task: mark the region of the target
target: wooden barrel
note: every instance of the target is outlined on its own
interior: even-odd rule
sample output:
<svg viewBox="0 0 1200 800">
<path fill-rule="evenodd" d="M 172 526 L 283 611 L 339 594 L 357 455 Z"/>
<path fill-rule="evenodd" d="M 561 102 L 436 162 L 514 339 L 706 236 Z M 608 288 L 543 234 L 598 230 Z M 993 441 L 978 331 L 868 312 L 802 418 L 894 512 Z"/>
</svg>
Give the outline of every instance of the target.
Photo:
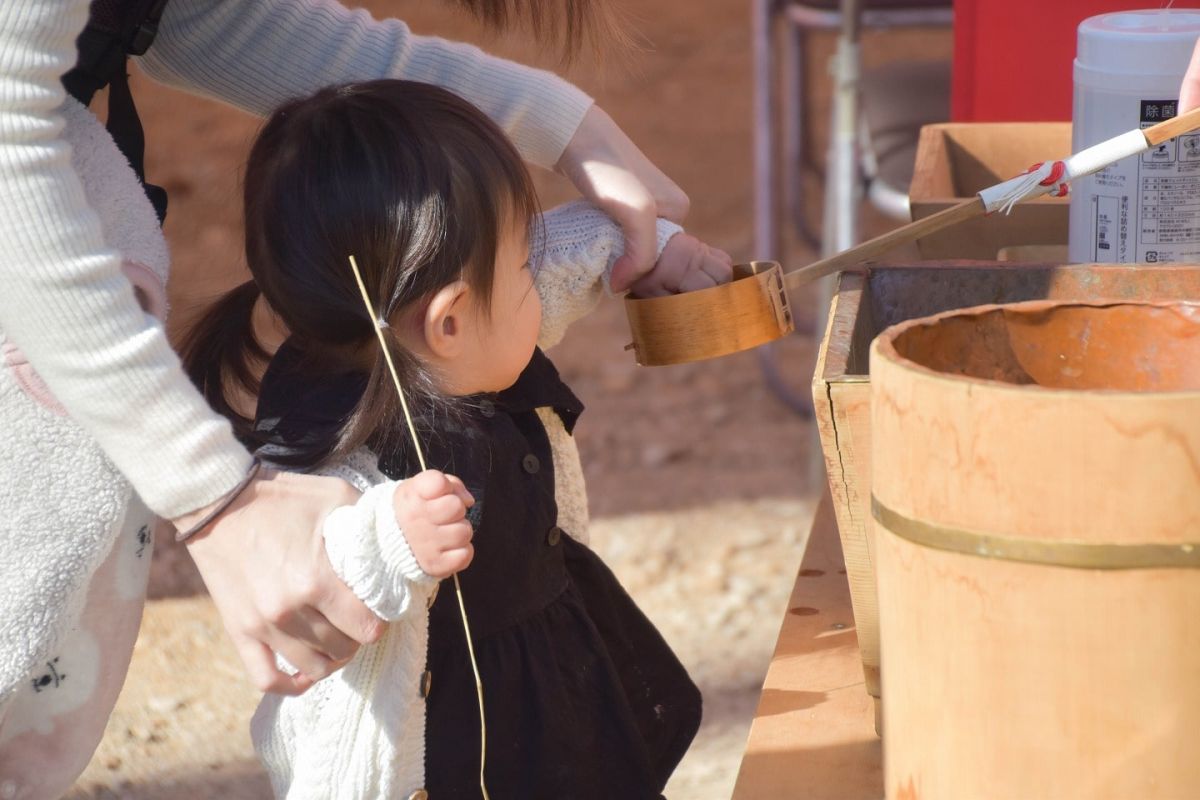
<svg viewBox="0 0 1200 800">
<path fill-rule="evenodd" d="M 1200 304 L 1058 303 L 1040 301 L 951 312 L 894 326 L 876 338 L 871 349 L 873 494 L 883 674 L 885 788 L 890 800 L 1000 800 L 1048 798 L 1194 798 L 1200 796 L 1200 433 Z"/>
</svg>

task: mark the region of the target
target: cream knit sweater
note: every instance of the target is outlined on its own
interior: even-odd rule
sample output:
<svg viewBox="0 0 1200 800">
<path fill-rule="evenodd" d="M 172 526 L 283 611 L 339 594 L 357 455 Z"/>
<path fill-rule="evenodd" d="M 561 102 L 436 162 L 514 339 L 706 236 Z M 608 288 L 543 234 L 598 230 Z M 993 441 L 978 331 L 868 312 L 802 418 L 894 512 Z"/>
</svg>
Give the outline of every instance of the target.
<svg viewBox="0 0 1200 800">
<path fill-rule="evenodd" d="M 376 614 L 391 623 L 380 641 L 362 648 L 348 665 L 299 697 L 265 696 L 251 723 L 252 740 L 270 776 L 275 796 L 292 800 L 370 800 L 418 798 L 424 781 L 425 709 L 419 688 L 427 654 L 428 608 L 438 584 L 420 569 L 395 519 L 392 497 L 397 484 L 378 471 L 377 457 L 365 448 L 325 473 L 343 478 L 365 493 L 356 505 L 335 510 L 325 522 L 325 546 L 335 571 Z M 613 263 L 624 250 L 620 230 L 609 218 L 589 204 L 578 200 L 545 214 L 545 241 L 532 243 L 531 253 L 544 253 L 534 280 L 544 309 L 538 344 L 546 349 L 560 341 L 568 325 L 591 310 L 602 295 Z M 537 409 L 553 453 L 558 525 L 587 543 L 587 504 L 583 476 L 574 442 L 552 409 Z M 658 220 L 658 254 L 680 227 L 671 222 Z M 478 740 L 463 743 L 463 747 L 478 747 Z"/>
<path fill-rule="evenodd" d="M 210 410 L 187 380 L 160 327 L 150 323 L 135 302 L 110 235 L 86 197 L 63 135 L 61 75 L 75 62 L 75 39 L 86 22 L 89 0 L 0 0 L 0 328 L 23 352 L 70 416 L 90 434 L 154 512 L 169 518 L 208 504 L 231 488 L 245 472 L 250 456 L 237 444 L 226 421 Z M 484 55 L 475 48 L 414 35 L 399 20 L 375 21 L 364 11 L 351 12 L 332 0 L 170 0 L 155 44 L 140 65 L 154 79 L 262 114 L 283 101 L 327 84 L 382 77 L 406 78 L 438 84 L 466 97 L 499 122 L 528 161 L 548 168 L 556 162 L 592 101 L 555 76 Z"/>
</svg>

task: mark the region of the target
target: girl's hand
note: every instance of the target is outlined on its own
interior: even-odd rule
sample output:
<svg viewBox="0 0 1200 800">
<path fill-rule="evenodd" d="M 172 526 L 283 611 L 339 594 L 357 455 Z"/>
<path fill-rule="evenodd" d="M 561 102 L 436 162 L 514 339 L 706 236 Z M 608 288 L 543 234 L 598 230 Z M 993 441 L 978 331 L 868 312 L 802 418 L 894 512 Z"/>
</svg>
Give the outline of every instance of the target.
<svg viewBox="0 0 1200 800">
<path fill-rule="evenodd" d="M 611 282 L 613 292 L 623 291 L 652 268 L 656 251 L 656 218 L 663 217 L 681 224 L 688 211 L 690 202 L 686 194 L 648 159 L 603 110 L 594 105 L 589 109 L 556 165 L 556 169 L 573 183 L 582 195 L 604 211 L 622 227 L 625 238 L 625 251 L 613 267 Z"/>
<path fill-rule="evenodd" d="M 708 246 L 693 236 L 683 233 L 678 233 L 669 239 L 659 259 L 650 272 L 630 286 L 631 294 L 636 297 L 647 298 L 687 292 L 708 288 L 729 282 L 732 277 L 732 258 L 724 251 Z"/>
<path fill-rule="evenodd" d="M 443 579 L 466 568 L 473 558 L 473 529 L 465 514 L 475 501 L 459 478 L 434 470 L 427 470 L 397 484 L 393 502 L 397 522 L 418 564 L 425 573 L 437 579 Z"/>
<path fill-rule="evenodd" d="M 344 665 L 361 645 L 377 640 L 385 626 L 334 573 L 325 551 L 322 528 L 326 515 L 336 507 L 353 504 L 360 494 L 340 479 L 278 472 L 264 468 L 228 510 L 210 526 L 187 541 L 187 546 L 253 683 L 260 691 L 299 695 L 317 681 Z M 275 652 L 300 671 L 291 677 L 276 667 Z M 205 512 L 203 508 L 173 522 L 182 530 Z"/>
<path fill-rule="evenodd" d="M 1182 114 L 1200 106 L 1200 39 L 1198 39 L 1189 65 L 1187 69 L 1182 83 L 1179 101 L 1178 113 Z"/>
</svg>

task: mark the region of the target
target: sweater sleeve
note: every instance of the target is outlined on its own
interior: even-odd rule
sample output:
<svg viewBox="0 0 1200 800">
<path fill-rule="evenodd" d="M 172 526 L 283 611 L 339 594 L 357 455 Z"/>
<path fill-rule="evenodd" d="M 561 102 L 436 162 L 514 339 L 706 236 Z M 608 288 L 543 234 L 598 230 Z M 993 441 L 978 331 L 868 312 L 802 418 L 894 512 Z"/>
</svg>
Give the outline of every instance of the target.
<svg viewBox="0 0 1200 800">
<path fill-rule="evenodd" d="M 473 46 L 413 34 L 405 24 L 395 19 L 377 21 L 365 10 L 350 11 L 333 0 L 173 0 L 167 6 L 155 43 L 141 60 L 142 68 L 156 80 L 231 103 L 254 114 L 264 115 L 284 100 L 305 95 L 324 85 L 389 77 L 432 83 L 448 89 L 477 105 L 508 133 L 525 159 L 548 169 L 556 163 L 593 101 L 584 93 L 553 74 L 487 55 Z"/>
<path fill-rule="evenodd" d="M 61 75 L 75 62 L 75 40 L 87 18 L 88 0 L 4 0 L 0 5 L 0 331 L 18 345 L 71 417 L 93 436 L 154 512 L 170 518 L 209 504 L 238 482 L 251 459 L 234 438 L 227 422 L 210 410 L 183 373 L 161 327 L 143 314 L 120 268 L 120 257 L 109 245 L 71 162 L 71 149 L 63 137 Z"/>
<path fill-rule="evenodd" d="M 326 519 L 323 530 L 326 551 L 335 572 L 359 598 L 379 617 L 391 623 L 415 608 L 424 613 L 425 602 L 413 603 L 414 598 L 427 599 L 439 582 L 421 569 L 395 517 L 393 495 L 399 482 L 389 480 L 378 471 L 376 460 L 368 450 L 361 450 L 351 455 L 347 462 L 321 472 L 342 479 L 364 492 L 356 504 L 335 509 Z"/>
<path fill-rule="evenodd" d="M 561 341 L 569 325 L 593 310 L 604 292 L 611 294 L 610 280 L 612 267 L 625 250 L 622 230 L 608 215 L 586 200 L 575 200 L 546 212 L 533 230 L 530 252 L 536 266 L 535 283 L 542 305 L 542 318 L 538 344 L 545 350 Z M 656 258 L 660 256 L 670 238 L 684 229 L 673 222 L 660 218 L 657 222 Z"/>
</svg>

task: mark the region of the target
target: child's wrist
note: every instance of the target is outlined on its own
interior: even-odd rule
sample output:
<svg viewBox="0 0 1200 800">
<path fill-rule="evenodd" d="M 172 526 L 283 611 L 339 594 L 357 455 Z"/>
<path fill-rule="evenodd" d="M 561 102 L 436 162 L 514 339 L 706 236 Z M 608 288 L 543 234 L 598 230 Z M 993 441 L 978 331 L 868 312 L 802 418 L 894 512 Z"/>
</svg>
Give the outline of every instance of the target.
<svg viewBox="0 0 1200 800">
<path fill-rule="evenodd" d="M 429 553 L 417 552 L 422 549 L 419 543 L 415 548 L 405 532 L 407 526 L 397 512 L 394 494 L 403 482 L 396 482 L 394 490 L 385 503 L 380 504 L 377 521 L 380 529 L 380 549 L 383 560 L 402 577 L 412 582 L 437 582 L 424 566 L 430 563 Z"/>
<path fill-rule="evenodd" d="M 684 232 L 684 228 L 679 224 L 664 218 L 659 218 L 656 223 L 657 231 L 656 254 L 656 261 L 661 257 L 663 252 L 671 238 L 680 233 Z"/>
</svg>

